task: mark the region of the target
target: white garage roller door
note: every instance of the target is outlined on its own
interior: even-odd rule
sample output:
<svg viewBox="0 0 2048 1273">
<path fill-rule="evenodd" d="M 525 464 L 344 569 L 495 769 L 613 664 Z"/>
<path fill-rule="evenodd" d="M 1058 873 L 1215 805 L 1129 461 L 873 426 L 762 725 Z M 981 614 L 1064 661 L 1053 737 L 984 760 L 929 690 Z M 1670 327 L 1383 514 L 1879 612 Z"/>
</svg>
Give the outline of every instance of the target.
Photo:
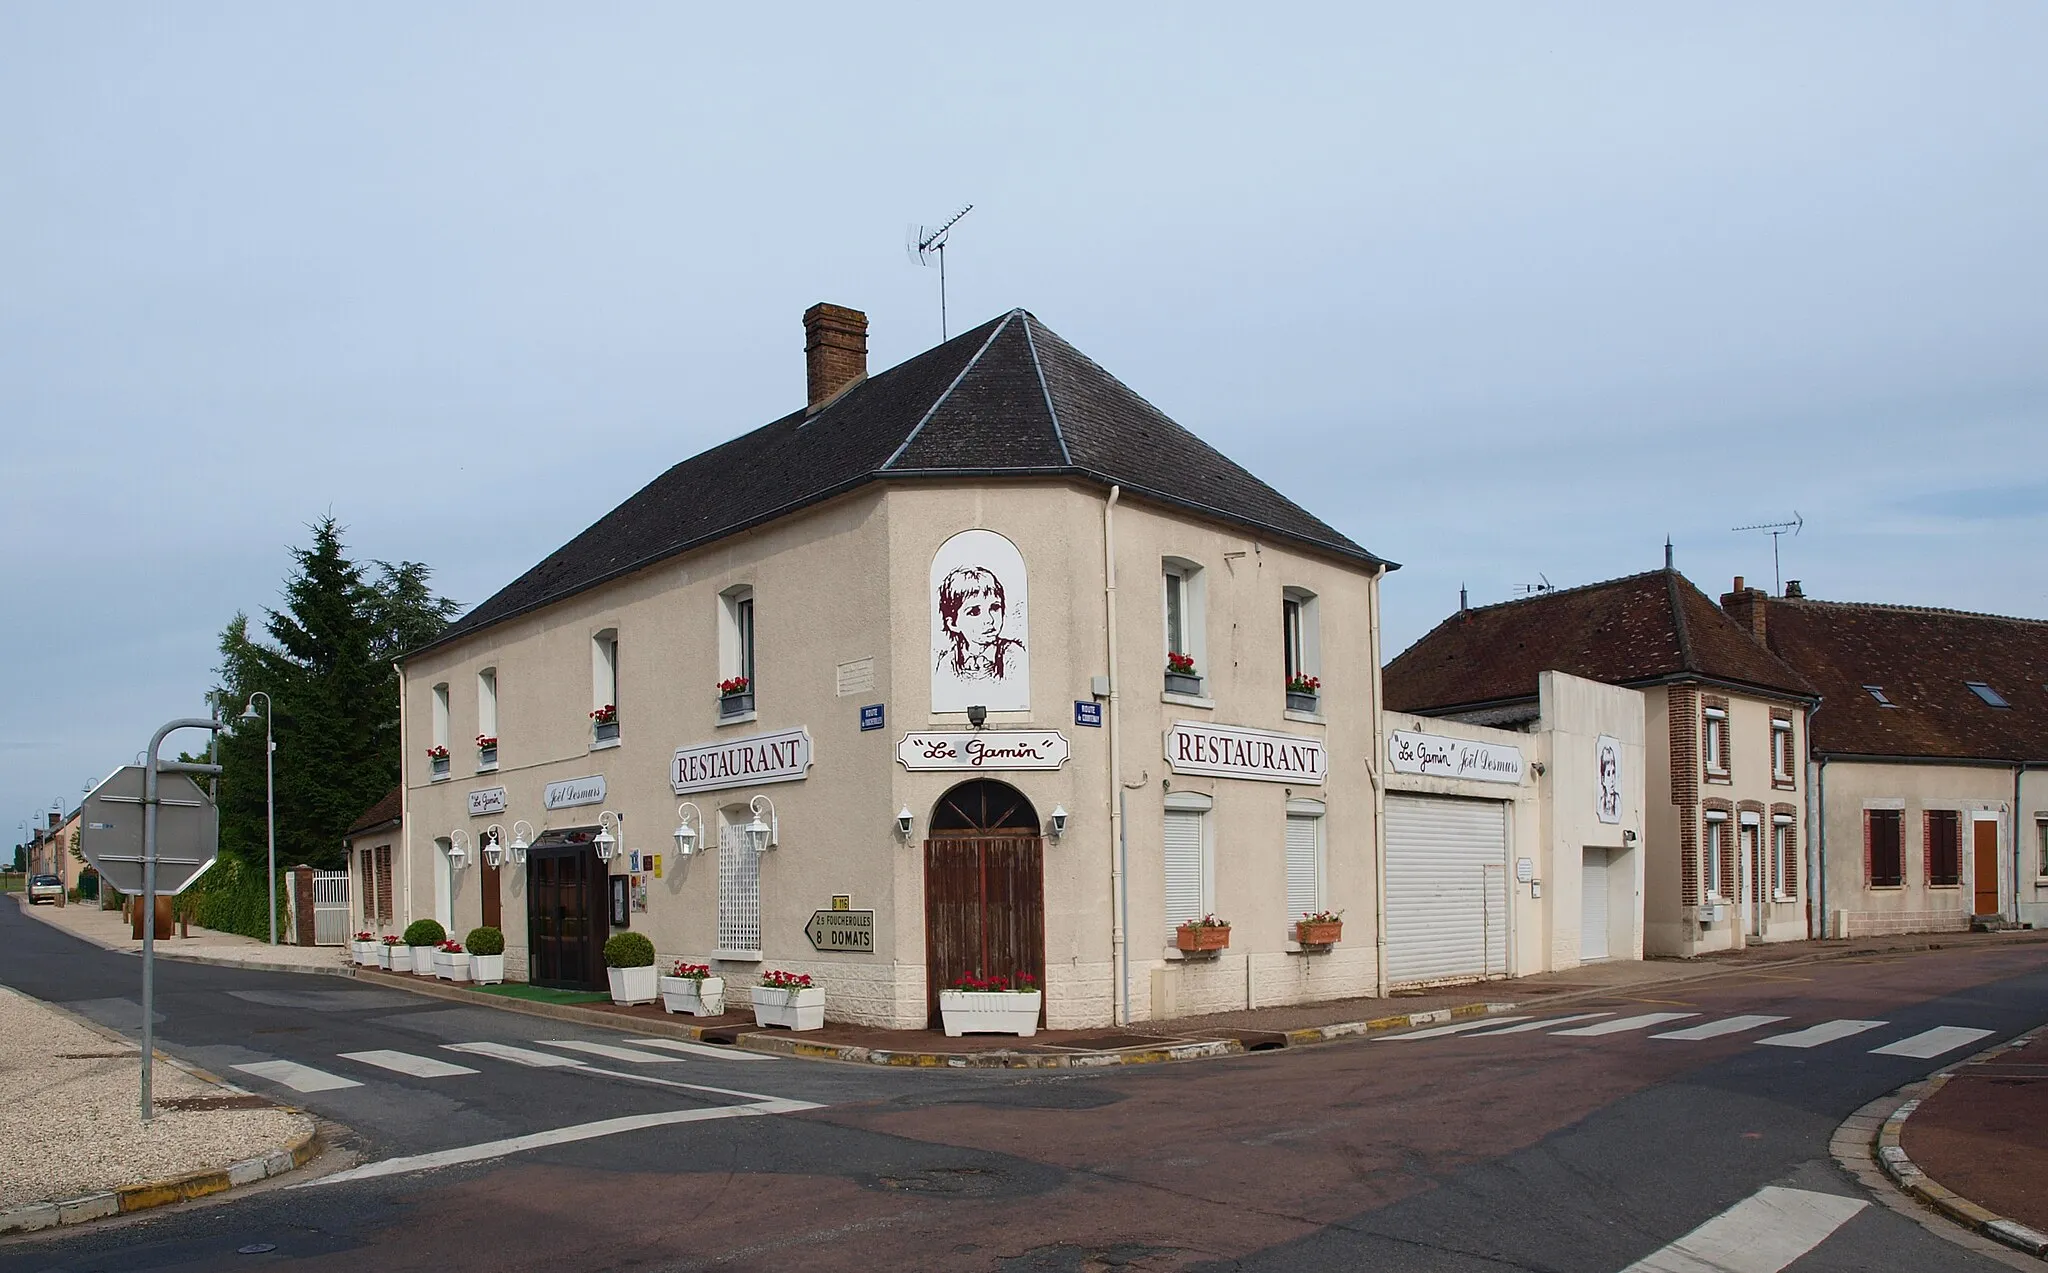
<svg viewBox="0 0 2048 1273">
<path fill-rule="evenodd" d="M 1581 961 L 1605 959 L 1609 957 L 1609 858 L 1607 848 L 1587 846 L 1583 849 Z"/>
<path fill-rule="evenodd" d="M 1392 795 L 1386 801 L 1388 976 L 1394 986 L 1506 974 L 1506 807 L 1498 802 Z"/>
</svg>

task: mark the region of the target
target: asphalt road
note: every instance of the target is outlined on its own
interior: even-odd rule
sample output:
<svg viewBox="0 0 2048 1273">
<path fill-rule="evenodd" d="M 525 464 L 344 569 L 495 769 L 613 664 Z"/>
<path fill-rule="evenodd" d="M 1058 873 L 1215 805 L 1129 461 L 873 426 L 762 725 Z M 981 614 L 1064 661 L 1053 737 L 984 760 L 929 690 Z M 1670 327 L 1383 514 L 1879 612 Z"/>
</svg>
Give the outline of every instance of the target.
<svg viewBox="0 0 2048 1273">
<path fill-rule="evenodd" d="M 1834 1127 L 1867 1101 L 2048 1018 L 2048 947 L 2020 947 L 1843 961 L 1734 974 L 1610 1001 L 1577 1000 L 1452 1034 L 1360 1041 L 1231 1059 L 1088 1073 L 920 1072 L 662 1051 L 644 1040 L 327 978 L 172 964 L 159 969 L 160 1045 L 212 1071 L 347 1125 L 359 1173 L 0 1244 L 0 1270 L 503 1270 L 507 1269 L 1504 1270 L 1617 1273 L 1706 1224 L 1761 1268 L 1967 1270 L 2002 1268 L 1869 1201 L 1826 1153 Z M 138 1025 L 139 966 L 0 907 L 0 980 L 122 1029 Z M 1938 1028 L 1939 1056 L 1883 1053 Z M 1792 1262 L 1768 1263 L 1775 1242 Z"/>
</svg>

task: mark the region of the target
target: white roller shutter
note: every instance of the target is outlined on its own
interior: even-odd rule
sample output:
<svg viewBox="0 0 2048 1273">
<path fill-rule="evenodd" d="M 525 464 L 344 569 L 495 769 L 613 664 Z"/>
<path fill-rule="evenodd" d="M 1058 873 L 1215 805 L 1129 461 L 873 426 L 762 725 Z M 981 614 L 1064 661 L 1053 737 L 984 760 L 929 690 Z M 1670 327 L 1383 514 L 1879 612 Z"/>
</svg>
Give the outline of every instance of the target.
<svg viewBox="0 0 2048 1273">
<path fill-rule="evenodd" d="M 1582 932 L 1580 957 L 1583 961 L 1609 958 L 1609 872 L 1608 849 L 1587 846 L 1583 851 L 1582 899 L 1581 904 Z"/>
<path fill-rule="evenodd" d="M 1306 914 L 1321 910 L 1320 817 L 1291 814 L 1286 819 L 1285 856 L 1287 908 L 1286 920 L 1291 926 Z"/>
<path fill-rule="evenodd" d="M 1169 942 L 1173 931 L 1181 923 L 1201 918 L 1206 912 L 1203 873 L 1203 829 L 1205 813 L 1182 810 L 1166 810 L 1164 819 L 1165 907 Z"/>
<path fill-rule="evenodd" d="M 1506 975 L 1506 839 L 1505 806 L 1498 802 L 1415 796 L 1389 795 L 1386 802 L 1388 975 L 1394 985 Z"/>
</svg>

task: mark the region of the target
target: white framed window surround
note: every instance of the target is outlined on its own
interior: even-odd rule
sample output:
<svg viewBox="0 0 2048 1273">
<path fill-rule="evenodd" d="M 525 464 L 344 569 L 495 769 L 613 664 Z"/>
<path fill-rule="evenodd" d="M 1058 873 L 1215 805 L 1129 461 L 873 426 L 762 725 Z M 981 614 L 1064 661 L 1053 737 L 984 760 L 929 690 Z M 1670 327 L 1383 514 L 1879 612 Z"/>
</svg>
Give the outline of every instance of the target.
<svg viewBox="0 0 2048 1273">
<path fill-rule="evenodd" d="M 1788 886 L 1787 872 L 1792 850 L 1789 842 L 1795 822 L 1793 815 L 1774 814 L 1771 821 L 1769 886 L 1775 903 L 1796 901 Z"/>
<path fill-rule="evenodd" d="M 593 634 L 591 641 L 591 712 L 608 707 L 613 708 L 614 716 L 610 722 L 598 721 L 593 714 L 593 749 L 619 745 L 622 724 L 622 707 L 620 703 L 620 640 L 617 628 L 606 628 Z"/>
<path fill-rule="evenodd" d="M 498 712 L 498 691 L 497 668 L 489 667 L 480 670 L 477 674 L 477 706 L 478 737 L 496 739 L 499 733 Z M 495 769 L 497 765 L 495 747 L 487 761 L 480 757 L 478 767 L 479 771 Z"/>
<path fill-rule="evenodd" d="M 434 917 L 446 930 L 453 931 L 454 925 L 453 915 L 454 873 L 452 862 L 452 841 L 447 836 L 434 839 L 433 880 L 433 895 Z"/>
<path fill-rule="evenodd" d="M 1174 931 L 1182 923 L 1201 918 L 1213 910 L 1213 851 L 1212 800 L 1208 796 L 1190 792 L 1172 792 L 1166 796 L 1163 825 L 1162 852 L 1164 875 L 1165 937 L 1170 948 Z"/>
<path fill-rule="evenodd" d="M 1162 560 L 1164 653 L 1179 653 L 1193 657 L 1195 664 L 1195 675 L 1206 679 L 1210 673 L 1206 643 L 1206 582 L 1204 569 L 1197 563 L 1183 558 L 1167 557 Z"/>
<path fill-rule="evenodd" d="M 1774 777 L 1780 780 L 1790 780 L 1795 777 L 1796 766 L 1793 739 L 1793 725 L 1791 719 L 1774 717 L 1771 722 L 1771 745 Z"/>
<path fill-rule="evenodd" d="M 1728 726 L 1726 710 L 1711 707 L 1702 710 L 1702 746 L 1704 765 L 1708 772 L 1717 775 L 1725 775 L 1728 770 L 1727 736 Z"/>
<path fill-rule="evenodd" d="M 1291 940 L 1293 925 L 1308 914 L 1319 912 L 1325 908 L 1326 884 L 1325 811 L 1322 802 L 1310 800 L 1290 800 L 1287 805 L 1284 841 L 1286 908 L 1285 922 Z"/>
<path fill-rule="evenodd" d="M 720 594 L 719 668 L 721 680 L 744 676 L 752 685 L 756 679 L 755 648 L 755 589 L 750 585 L 739 585 L 729 588 Z"/>
<path fill-rule="evenodd" d="M 2038 811 L 2034 814 L 2038 853 L 2037 878 L 2048 882 L 2048 811 Z"/>
<path fill-rule="evenodd" d="M 1705 812 L 1701 851 L 1703 881 L 1702 894 L 1707 902 L 1719 902 L 1724 900 L 1719 891 L 1722 874 L 1722 863 L 1729 816 L 1724 811 L 1710 810 Z"/>
<path fill-rule="evenodd" d="M 432 717 L 432 744 L 436 747 L 448 747 L 450 727 L 450 686 L 445 682 L 433 686 Z"/>
<path fill-rule="evenodd" d="M 743 961 L 762 960 L 760 868 L 762 855 L 750 847 L 743 827 L 753 816 L 744 806 L 721 810 L 719 828 L 717 947 L 713 953 L 715 958 Z"/>
<path fill-rule="evenodd" d="M 1320 676 L 1319 602 L 1315 594 L 1304 589 L 1290 587 L 1283 589 L 1282 612 L 1283 659 L 1285 674 L 1290 680 L 1297 675 Z"/>
</svg>

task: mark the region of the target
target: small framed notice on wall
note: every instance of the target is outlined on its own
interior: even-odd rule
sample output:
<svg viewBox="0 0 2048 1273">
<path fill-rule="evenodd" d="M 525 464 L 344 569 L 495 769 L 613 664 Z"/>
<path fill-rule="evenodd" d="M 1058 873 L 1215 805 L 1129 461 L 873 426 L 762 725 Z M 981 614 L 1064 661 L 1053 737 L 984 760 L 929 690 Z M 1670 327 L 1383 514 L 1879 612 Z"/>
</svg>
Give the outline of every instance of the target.
<svg viewBox="0 0 2048 1273">
<path fill-rule="evenodd" d="M 608 875 L 610 924 L 615 929 L 630 928 L 630 893 L 631 877 L 627 875 Z"/>
</svg>

